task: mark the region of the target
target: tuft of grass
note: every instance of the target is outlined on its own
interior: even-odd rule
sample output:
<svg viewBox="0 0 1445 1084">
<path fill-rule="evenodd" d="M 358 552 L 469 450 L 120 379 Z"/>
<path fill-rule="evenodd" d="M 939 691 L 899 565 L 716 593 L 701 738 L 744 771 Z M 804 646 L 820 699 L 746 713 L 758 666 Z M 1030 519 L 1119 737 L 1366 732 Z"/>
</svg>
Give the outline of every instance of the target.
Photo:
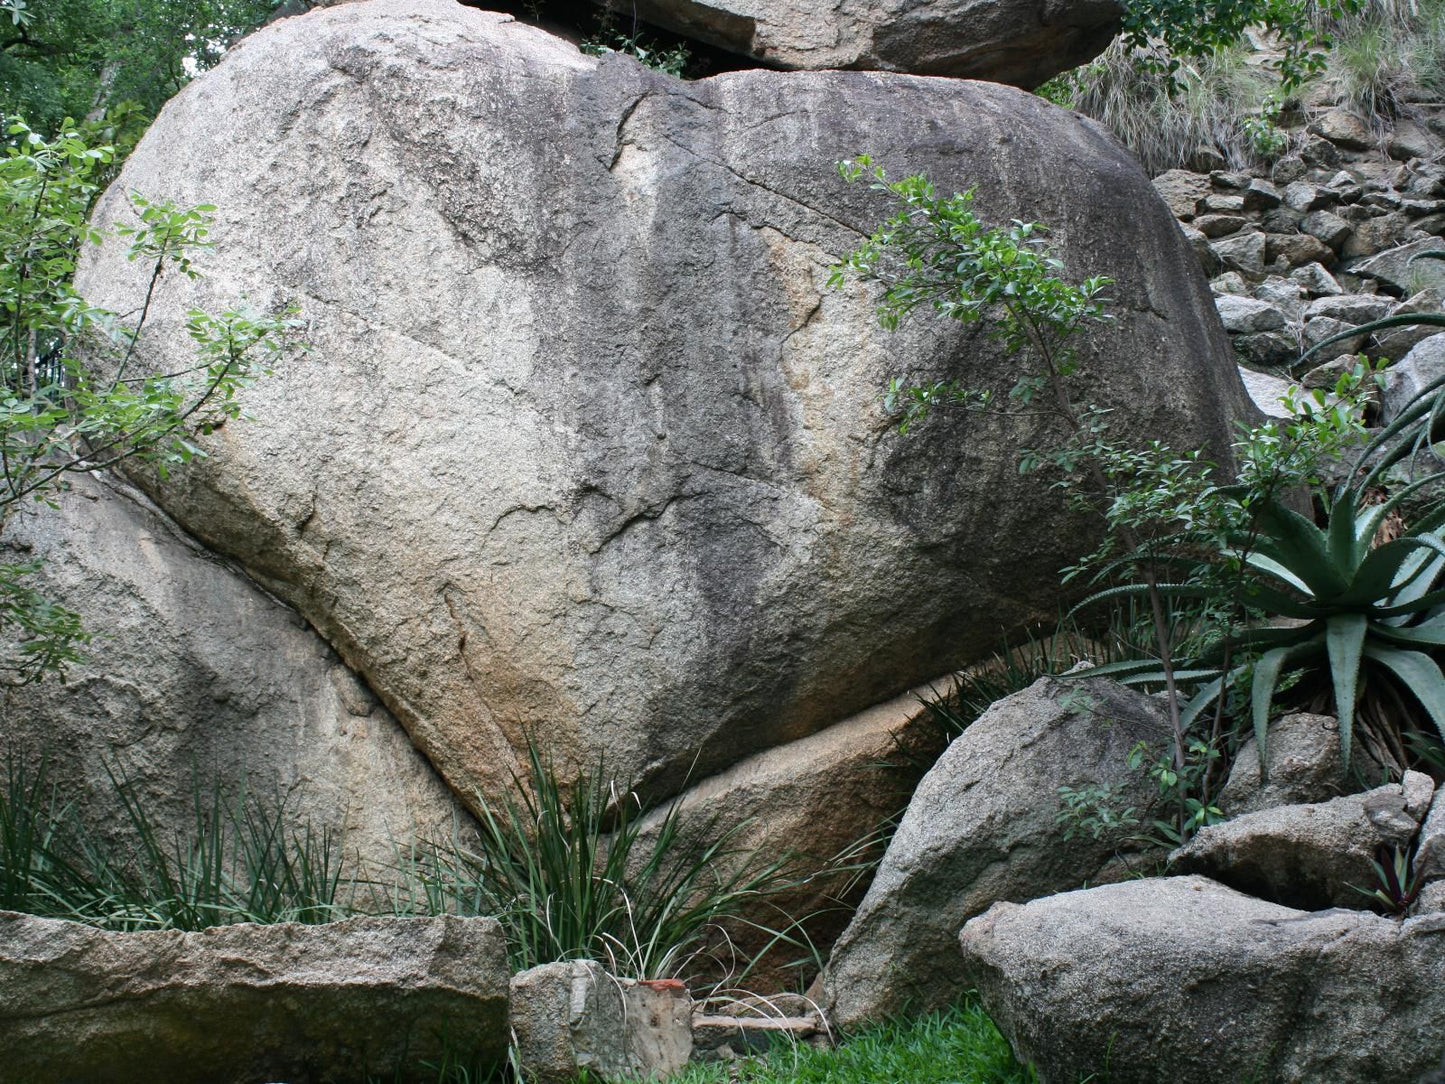
<svg viewBox="0 0 1445 1084">
<path fill-rule="evenodd" d="M 293 828 L 285 799 L 268 801 L 247 792 L 244 779 L 235 794 L 224 794 L 218 780 L 205 789 L 198 780 L 193 783 L 193 820 L 184 832 L 164 836 L 131 785 L 109 767 L 110 782 L 131 830 L 132 847 L 121 848 L 90 833 L 59 798 L 44 759 L 33 765 L 13 753 L 7 753 L 0 788 L 0 907 L 120 930 L 153 929 L 193 930 L 240 922 L 327 922 L 351 913 L 340 901 L 350 886 L 344 875 L 340 842 L 328 829 L 316 833 L 309 824 Z"/>
<path fill-rule="evenodd" d="M 514 971 L 565 959 L 596 958 L 618 976 L 648 979 L 678 976 L 726 925 L 743 921 L 741 912 L 800 883 L 787 869 L 790 855 L 764 860 L 738 843 L 749 822 L 720 827 L 714 819 L 685 827 L 678 800 L 654 817 L 636 792 L 611 780 L 602 765 L 565 785 L 535 744 L 529 743 L 528 778 L 515 780 L 515 793 L 494 804 L 479 796 L 480 832 L 474 844 L 455 838 L 444 845 L 424 844 L 402 855 L 402 889 L 391 898 L 393 909 L 495 915 L 504 927 Z M 748 921 L 774 940 L 791 941 L 786 929 L 767 929 Z"/>
<path fill-rule="evenodd" d="M 1036 1079 L 1032 1071 L 1018 1063 L 998 1030 L 978 1006 L 970 1002 L 953 1009 L 911 1020 L 896 1020 L 860 1033 L 832 1049 L 780 1043 L 764 1057 L 737 1062 L 694 1065 L 671 1080 L 671 1084 L 720 1084 L 738 1080 L 754 1084 L 878 1084 L 882 1082 L 906 1082 L 910 1084 L 1030 1084 Z"/>
<path fill-rule="evenodd" d="M 1381 128 L 1387 120 L 1407 112 L 1411 101 L 1445 94 L 1445 0 L 1419 0 L 1410 4 L 1391 1 L 1372 4 L 1359 14 L 1335 22 L 1330 28 L 1335 38 L 1329 70 L 1334 80 L 1338 103 L 1352 107 Z"/>
<path fill-rule="evenodd" d="M 1256 133 L 1259 121 L 1268 118 L 1279 84 L 1277 75 L 1254 61 L 1244 47 L 1237 46 L 1210 56 L 1184 60 L 1175 75 L 1176 87 L 1171 94 L 1168 76 L 1142 67 L 1139 54 L 1116 40 L 1093 62 L 1062 77 L 1072 89 L 1070 100 L 1072 107 L 1110 128 L 1153 175 L 1187 165 L 1201 148 L 1213 147 L 1225 156 L 1233 168 L 1248 168 L 1268 157 Z M 1242 120 L 1255 118 L 1254 130 Z M 1052 93 L 1056 100 L 1060 88 L 1055 84 Z"/>
</svg>

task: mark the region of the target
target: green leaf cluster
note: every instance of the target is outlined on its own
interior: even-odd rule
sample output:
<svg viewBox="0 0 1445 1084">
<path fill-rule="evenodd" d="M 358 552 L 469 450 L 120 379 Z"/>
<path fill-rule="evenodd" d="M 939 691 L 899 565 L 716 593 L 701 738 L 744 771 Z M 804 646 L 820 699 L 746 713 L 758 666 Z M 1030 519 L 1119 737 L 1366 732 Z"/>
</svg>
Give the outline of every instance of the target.
<svg viewBox="0 0 1445 1084">
<path fill-rule="evenodd" d="M 299 325 L 294 307 L 275 314 L 256 313 L 243 306 L 217 314 L 191 310 L 186 325 L 195 347 L 191 363 L 175 372 L 157 372 L 142 362 L 143 331 L 158 289 L 167 275 L 198 276 L 194 255 L 209 246 L 210 206 L 185 207 L 132 194 L 137 221 L 114 229 L 114 239 L 127 245 L 128 257 L 149 269 L 133 320 L 89 303 L 74 289 L 73 277 L 82 247 L 103 239 L 86 217 L 114 150 L 90 145 L 76 126 L 67 125 L 57 138 L 47 139 L 16 118 L 7 128 L 12 141 L 0 158 L 0 539 L 12 515 L 28 504 L 53 505 L 74 475 L 104 470 L 131 459 L 151 464 L 161 475 L 201 454 L 194 438 L 243 415 L 238 394 L 291 347 L 291 333 Z M 44 602 L 22 581 L 36 570 L 33 563 L 0 564 L 0 630 L 10 642 L 8 655 L 0 651 L 0 680 L 23 682 L 62 672 L 84 639 L 75 615 Z"/>
<path fill-rule="evenodd" d="M 147 122 L 197 72 L 214 66 L 231 42 L 262 23 L 277 5 L 275 0 L 5 0 L 0 5 L 0 99 L 7 111 L 27 116 L 38 130 L 49 133 L 60 131 L 67 117 L 95 117 L 118 103 L 131 102 Z"/>
</svg>

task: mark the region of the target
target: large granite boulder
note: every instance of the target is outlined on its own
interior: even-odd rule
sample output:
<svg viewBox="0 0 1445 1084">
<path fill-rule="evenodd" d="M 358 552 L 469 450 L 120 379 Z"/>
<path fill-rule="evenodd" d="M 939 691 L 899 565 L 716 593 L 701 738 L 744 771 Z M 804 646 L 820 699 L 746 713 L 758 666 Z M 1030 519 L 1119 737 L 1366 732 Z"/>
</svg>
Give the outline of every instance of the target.
<svg viewBox="0 0 1445 1084">
<path fill-rule="evenodd" d="M 165 842 L 176 831 L 195 829 L 195 790 L 208 795 L 214 780 L 228 793 L 244 788 L 265 803 L 283 802 L 290 825 L 331 831 L 350 861 L 361 856 L 373 869 L 395 860 L 394 841 L 406 844 L 416 836 L 444 837 L 463 810 L 384 706 L 297 613 L 188 538 L 139 492 L 116 479 L 78 478 L 56 508 L 11 515 L 0 559 L 43 559 L 43 570 L 30 584 L 77 611 L 92 639 L 66 682 L 0 690 L 0 750 L 33 762 L 47 758 L 50 778 L 74 815 L 102 833 L 126 824 L 109 773 L 125 781 Z"/>
<path fill-rule="evenodd" d="M 225 926 L 194 933 L 171 931 L 121 933 L 0 911 L 0 1081 L 4 1084 L 132 1084 L 139 1079 L 181 1084 L 254 1084 L 258 1081 L 286 1081 L 290 1084 L 348 1084 L 367 1079 L 414 1081 L 436 1080 L 435 1064 L 446 1050 L 461 1061 L 504 1062 L 508 1043 L 508 971 L 502 930 L 493 918 L 353 919 L 328 925 Z"/>
<path fill-rule="evenodd" d="M 1103 51 L 1118 30 L 1122 8 L 1113 0 L 890 0 L 884 3 L 826 3 L 819 0 L 640 0 L 629 11 L 655 24 L 770 65 L 791 69 L 866 69 L 979 79 L 1032 89 L 1057 74 L 1087 62 Z"/>
<path fill-rule="evenodd" d="M 1037 1068 L 1040 1084 L 1074 1084 L 1089 1074 L 1107 1072 L 1111 1084 L 1192 1084 L 1252 1080 L 1280 1084 L 1412 1082 L 1439 1064 L 1445 1045 L 1445 913 L 1400 920 L 1353 910 L 1297 911 L 1236 892 L 1200 876 L 1136 880 L 1035 900 L 1023 906 L 1003 902 L 966 924 L 960 938 L 968 979 L 1017 1054 Z"/>
<path fill-rule="evenodd" d="M 459 795 L 505 788 L 529 734 L 566 766 L 598 763 L 664 792 L 832 724 L 993 649 L 1000 631 L 1057 611 L 1057 571 L 1093 540 L 1041 477 L 1019 478 L 1018 449 L 1050 437 L 1032 424 L 952 412 L 906 441 L 891 433 L 878 399 L 888 377 L 905 371 L 1011 385 L 1015 366 L 990 339 L 924 313 L 900 334 L 879 333 L 867 290 L 826 291 L 830 267 L 891 209 L 878 193 L 839 182 L 833 159 L 868 147 L 893 171 L 925 170 L 946 190 L 975 186 L 981 215 L 1047 221 L 1072 276 L 1111 273 L 1114 321 L 1078 343 L 1090 373 L 1079 394 L 1112 409 L 1121 432 L 1225 450 L 1232 420 L 1249 412 L 1208 292 L 1184 240 L 1139 167 L 1100 127 L 1023 92 L 984 84 L 880 74 L 741 72 L 686 84 L 614 55 L 600 60 L 509 18 L 437 0 L 375 0 L 316 11 L 258 31 L 168 105 L 96 212 L 100 224 L 127 218 L 126 189 L 219 205 L 214 252 L 197 260 L 206 278 L 162 284 L 145 357 L 169 369 L 188 355 L 187 308 L 300 301 L 313 350 L 244 394 L 256 423 L 228 424 L 206 442 L 212 458 L 145 486 L 184 527 L 298 609 L 378 695 Z M 113 242 L 87 258 L 78 285 L 91 301 L 129 311 L 142 292 L 141 269 Z"/>
<path fill-rule="evenodd" d="M 1069 680 L 1043 678 L 1028 689 L 997 702 L 956 739 L 918 787 L 861 906 L 834 948 L 823 974 L 823 1005 L 844 1029 L 903 1011 L 924 1011 L 950 1004 L 970 988 L 954 943 L 960 926 L 999 900 L 1023 901 L 1097 881 L 1116 861 L 1119 837 L 1069 831 L 1061 819 L 1060 786 L 1112 788 L 1112 806 L 1134 809 L 1146 824 L 1157 787 L 1147 775 L 1128 768 L 1127 754 L 1139 741 L 1164 749 L 1169 731 L 1163 707 L 1153 698 L 1103 679 Z"/>
</svg>

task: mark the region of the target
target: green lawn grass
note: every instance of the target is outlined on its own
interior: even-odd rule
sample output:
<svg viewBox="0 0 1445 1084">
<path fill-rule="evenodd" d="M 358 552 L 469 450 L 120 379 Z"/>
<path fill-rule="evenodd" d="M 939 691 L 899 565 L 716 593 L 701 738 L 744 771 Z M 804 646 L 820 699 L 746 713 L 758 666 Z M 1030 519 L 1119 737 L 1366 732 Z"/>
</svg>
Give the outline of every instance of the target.
<svg viewBox="0 0 1445 1084">
<path fill-rule="evenodd" d="M 954 1009 L 909 1020 L 901 1020 L 865 1031 L 828 1050 L 780 1044 L 766 1055 L 737 1062 L 695 1065 L 670 1080 L 668 1084 L 730 1084 L 736 1080 L 750 1084 L 1034 1084 L 1034 1074 L 1015 1060 L 1008 1045 L 987 1016 L 976 1005 L 966 1004 Z"/>
</svg>

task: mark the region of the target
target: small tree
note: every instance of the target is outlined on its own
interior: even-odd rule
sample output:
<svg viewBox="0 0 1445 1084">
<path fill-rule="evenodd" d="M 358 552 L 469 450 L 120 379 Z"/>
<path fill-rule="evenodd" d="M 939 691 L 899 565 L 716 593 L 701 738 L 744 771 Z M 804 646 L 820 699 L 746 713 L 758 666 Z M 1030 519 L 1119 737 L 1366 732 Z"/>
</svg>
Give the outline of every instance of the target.
<svg viewBox="0 0 1445 1084">
<path fill-rule="evenodd" d="M 168 273 L 197 277 L 192 255 L 208 246 L 209 206 L 184 207 L 131 194 L 139 223 L 116 227 L 112 233 L 128 242 L 130 259 L 144 262 L 150 273 L 133 322 L 88 302 L 75 291 L 73 278 L 80 249 L 105 235 L 87 222 L 101 173 L 113 158 L 112 148 L 90 146 L 73 123 L 49 141 L 16 119 L 9 126 L 12 145 L 0 161 L 0 543 L 13 516 L 23 505 L 54 505 L 73 475 L 98 472 L 132 459 L 151 463 L 161 474 L 202 454 L 193 439 L 242 414 L 237 394 L 289 348 L 289 333 L 298 323 L 294 307 L 276 315 L 260 315 L 240 307 L 214 315 L 196 309 L 188 313 L 187 327 L 196 348 L 192 364 L 174 372 L 152 373 L 139 363 L 138 347 L 158 289 Z M 0 684 L 24 684 L 62 673 L 86 639 L 77 614 L 47 600 L 28 582 L 39 562 L 0 563 Z"/>
</svg>

